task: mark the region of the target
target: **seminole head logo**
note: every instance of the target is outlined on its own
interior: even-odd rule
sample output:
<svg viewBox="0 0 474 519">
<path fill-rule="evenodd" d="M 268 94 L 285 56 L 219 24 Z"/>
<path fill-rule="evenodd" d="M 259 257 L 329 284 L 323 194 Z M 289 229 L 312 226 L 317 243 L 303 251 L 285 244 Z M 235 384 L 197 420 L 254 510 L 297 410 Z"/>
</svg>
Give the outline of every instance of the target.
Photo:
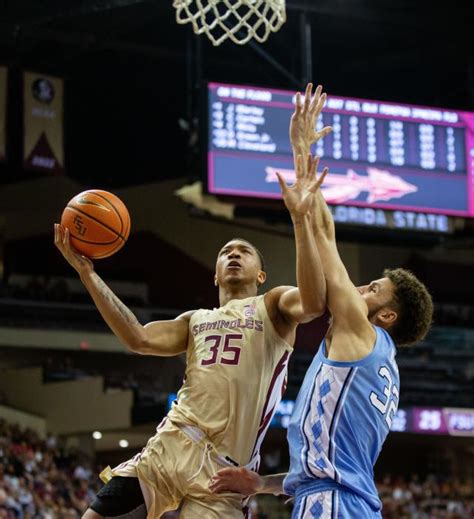
<svg viewBox="0 0 474 519">
<path fill-rule="evenodd" d="M 32 87 L 32 93 L 35 99 L 40 102 L 46 104 L 51 103 L 54 98 L 55 94 L 54 88 L 51 82 L 44 78 L 38 78 L 33 82 Z"/>
</svg>

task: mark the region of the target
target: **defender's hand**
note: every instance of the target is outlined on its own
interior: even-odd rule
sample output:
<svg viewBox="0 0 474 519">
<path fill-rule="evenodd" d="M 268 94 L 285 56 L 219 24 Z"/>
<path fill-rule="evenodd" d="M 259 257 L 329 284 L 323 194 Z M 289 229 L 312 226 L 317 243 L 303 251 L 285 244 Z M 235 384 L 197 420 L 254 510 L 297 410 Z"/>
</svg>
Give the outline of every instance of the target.
<svg viewBox="0 0 474 519">
<path fill-rule="evenodd" d="M 297 92 L 296 97 L 295 111 L 292 116 L 290 124 L 290 141 L 293 147 L 305 146 L 308 151 L 310 146 L 326 136 L 332 131 L 332 127 L 327 126 L 318 132 L 316 129 L 316 122 L 321 113 L 327 98 L 326 94 L 322 92 L 322 85 L 318 86 L 312 100 L 311 99 L 313 84 L 308 83 L 305 93 L 304 102 L 302 102 L 301 94 Z"/>
<path fill-rule="evenodd" d="M 217 472 L 212 478 L 209 487 L 212 493 L 216 493 L 233 492 L 247 496 L 255 494 L 263 488 L 263 482 L 261 477 L 255 472 L 242 467 L 238 468 L 225 468 Z"/>
<path fill-rule="evenodd" d="M 68 229 L 59 224 L 54 224 L 54 241 L 56 246 L 68 262 L 78 273 L 81 276 L 94 270 L 93 264 L 90 259 L 80 254 L 74 249 L 70 243 L 70 233 Z"/>
<path fill-rule="evenodd" d="M 296 180 L 294 184 L 289 187 L 281 175 L 276 173 L 281 188 L 284 201 L 286 206 L 293 218 L 303 216 L 310 213 L 313 205 L 313 196 L 319 188 L 328 172 L 328 168 L 325 168 L 319 178 L 317 178 L 317 168 L 319 164 L 319 156 L 313 157 L 309 153 L 306 164 L 303 163 L 302 155 L 298 155 L 296 162 Z"/>
</svg>

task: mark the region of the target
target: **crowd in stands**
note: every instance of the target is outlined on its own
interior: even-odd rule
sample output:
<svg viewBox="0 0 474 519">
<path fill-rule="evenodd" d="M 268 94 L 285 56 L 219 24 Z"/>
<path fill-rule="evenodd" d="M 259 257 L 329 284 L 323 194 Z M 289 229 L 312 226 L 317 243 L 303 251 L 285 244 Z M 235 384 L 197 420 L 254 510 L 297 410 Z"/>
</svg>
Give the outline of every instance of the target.
<svg viewBox="0 0 474 519">
<path fill-rule="evenodd" d="M 0 519 L 74 519 L 79 518 L 95 494 L 100 485 L 97 472 L 83 455 L 78 452 L 68 451 L 63 447 L 56 437 L 52 436 L 43 439 L 33 430 L 23 430 L 0 419 Z"/>
<path fill-rule="evenodd" d="M 388 476 L 382 479 L 378 484 L 379 495 L 384 505 L 383 512 L 384 519 L 472 519 L 474 515 L 474 482 L 450 478 L 445 475 L 436 477 L 432 475 L 422 479 L 415 474 L 408 478 L 399 477 L 395 478 Z"/>
<path fill-rule="evenodd" d="M 78 519 L 91 502 L 101 485 L 98 475 L 101 470 L 82 454 L 77 451 L 65 448 L 57 438 L 51 435 L 44 439 L 32 430 L 23 430 L 0 419 L 0 519 Z M 429 476 L 423 479 L 414 475 L 408 478 L 386 476 L 378 482 L 379 493 L 384 504 L 383 519 L 470 519 L 474 517 L 474 483 L 446 477 Z M 254 519 L 280 519 L 289 518 L 291 514 L 291 503 L 285 506 L 284 499 L 270 496 L 251 498 L 250 504 Z M 166 515 L 166 519 L 179 518 L 178 511 Z"/>
<path fill-rule="evenodd" d="M 50 435 L 44 440 L 33 430 L 23 430 L 0 419 L 0 519 L 79 519 L 92 501 L 102 484 L 98 477 L 101 469 L 97 467 L 81 453 L 75 450 L 67 450 L 55 436 Z M 173 512 L 165 515 L 163 519 L 174 519 L 179 516 Z"/>
</svg>

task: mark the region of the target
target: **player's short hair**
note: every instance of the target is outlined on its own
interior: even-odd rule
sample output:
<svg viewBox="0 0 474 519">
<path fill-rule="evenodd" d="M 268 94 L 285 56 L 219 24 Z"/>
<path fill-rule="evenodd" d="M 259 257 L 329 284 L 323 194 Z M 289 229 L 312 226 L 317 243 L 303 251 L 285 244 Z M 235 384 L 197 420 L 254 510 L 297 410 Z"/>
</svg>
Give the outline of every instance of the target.
<svg viewBox="0 0 474 519">
<path fill-rule="evenodd" d="M 235 237 L 230 240 L 231 241 L 240 241 L 244 242 L 248 244 L 254 249 L 258 256 L 259 257 L 261 270 L 265 272 L 265 267 L 266 269 L 264 257 L 261 252 L 257 247 L 247 240 L 239 237 Z"/>
<path fill-rule="evenodd" d="M 433 305 L 432 298 L 425 285 L 411 272 L 402 268 L 395 269 L 385 269 L 383 274 L 394 284 L 394 309 L 397 311 L 398 317 L 394 325 L 387 330 L 396 344 L 402 346 L 408 346 L 421 340 L 425 337 L 429 330 L 432 322 L 433 314 Z"/>
</svg>

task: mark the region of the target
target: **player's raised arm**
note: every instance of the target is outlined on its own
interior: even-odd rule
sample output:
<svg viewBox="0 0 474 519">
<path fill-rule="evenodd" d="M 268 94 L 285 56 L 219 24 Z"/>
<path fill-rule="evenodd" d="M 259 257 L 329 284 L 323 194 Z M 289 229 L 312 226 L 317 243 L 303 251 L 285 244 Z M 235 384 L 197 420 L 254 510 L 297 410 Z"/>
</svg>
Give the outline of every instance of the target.
<svg viewBox="0 0 474 519">
<path fill-rule="evenodd" d="M 305 160 L 299 155 L 296 160 L 296 180 L 293 186 L 287 186 L 282 177 L 277 173 L 285 204 L 290 213 L 293 222 L 295 238 L 297 266 L 296 270 L 298 288 L 280 287 L 271 291 L 267 295 L 267 302 L 276 304 L 278 311 L 288 322 L 295 323 L 307 322 L 324 313 L 326 306 L 326 284 L 312 229 L 310 213 L 314 194 L 319 188 L 327 172 L 326 168 L 318 179 L 316 172 L 319 162 L 319 158 L 313 158 L 309 155 Z"/>
<path fill-rule="evenodd" d="M 92 262 L 87 258 L 79 254 L 72 248 L 69 238 L 69 230 L 63 228 L 60 224 L 55 224 L 55 244 L 72 267 L 76 270 L 102 316 L 110 328 L 117 337 L 127 348 L 136 353 L 163 356 L 170 356 L 177 355 L 185 351 L 187 346 L 189 320 L 192 312 L 185 313 L 174 320 L 153 322 L 143 326 L 134 315 L 120 300 L 105 283 L 95 271 Z"/>
<path fill-rule="evenodd" d="M 351 342 L 351 351 L 340 352 L 342 356 L 339 360 L 354 360 L 366 354 L 375 336 L 373 329 L 368 320 L 368 307 L 352 282 L 338 252 L 335 239 L 335 228 L 332 216 L 320 190 L 313 197 L 314 202 L 312 225 L 327 284 L 328 296 L 328 307 L 338 331 L 342 331 L 355 336 Z M 310 153 L 310 146 L 332 130 L 329 126 L 319 132 L 315 131 L 316 121 L 320 114 L 326 100 L 326 94 L 322 93 L 321 85 L 317 87 L 314 97 L 312 98 L 312 84 L 308 84 L 303 101 L 297 93 L 295 109 L 290 125 L 290 138 L 294 154 Z"/>
<path fill-rule="evenodd" d="M 367 331 L 372 338 L 374 333 L 368 319 L 368 307 L 355 286 L 352 282 L 340 256 L 336 245 L 334 223 L 324 198 L 321 193 L 316 193 L 314 200 L 314 214 L 312 225 L 321 259 L 328 288 L 328 307 L 333 319 L 333 322 L 348 328 L 358 334 L 362 331 Z"/>
</svg>

